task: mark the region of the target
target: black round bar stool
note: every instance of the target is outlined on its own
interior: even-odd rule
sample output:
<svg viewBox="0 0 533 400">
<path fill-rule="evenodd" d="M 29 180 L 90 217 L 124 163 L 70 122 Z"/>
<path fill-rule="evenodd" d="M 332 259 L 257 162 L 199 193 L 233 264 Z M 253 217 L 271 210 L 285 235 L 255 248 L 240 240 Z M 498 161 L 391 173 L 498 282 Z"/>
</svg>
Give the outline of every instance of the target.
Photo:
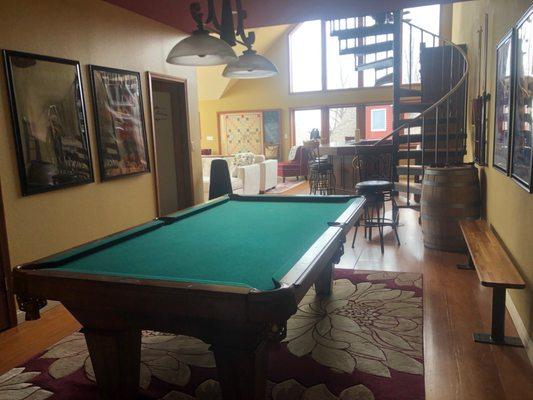
<svg viewBox="0 0 533 400">
<path fill-rule="evenodd" d="M 310 148 L 309 155 L 309 161 L 308 165 L 309 173 L 309 180 L 310 194 L 329 195 L 335 194 L 335 177 L 333 169 L 333 165 L 329 160 L 327 156 L 320 156 L 318 142 L 316 145 Z"/>
<path fill-rule="evenodd" d="M 356 222 L 354 235 L 352 243 L 353 249 L 359 225 L 365 227 L 365 237 L 372 241 L 372 228 L 377 228 L 379 233 L 380 241 L 381 253 L 384 254 L 384 249 L 383 228 L 389 226 L 394 232 L 398 245 L 400 245 L 397 229 L 399 221 L 399 210 L 394 195 L 394 184 L 392 176 L 393 150 L 393 145 L 379 145 L 375 146 L 356 146 L 356 154 L 352 162 L 354 170 L 354 176 L 357 176 L 359 181 L 355 186 L 357 194 L 365 196 L 367 201 L 364 210 L 363 221 Z M 386 203 L 390 201 L 392 208 L 392 214 L 391 218 L 386 218 Z"/>
</svg>

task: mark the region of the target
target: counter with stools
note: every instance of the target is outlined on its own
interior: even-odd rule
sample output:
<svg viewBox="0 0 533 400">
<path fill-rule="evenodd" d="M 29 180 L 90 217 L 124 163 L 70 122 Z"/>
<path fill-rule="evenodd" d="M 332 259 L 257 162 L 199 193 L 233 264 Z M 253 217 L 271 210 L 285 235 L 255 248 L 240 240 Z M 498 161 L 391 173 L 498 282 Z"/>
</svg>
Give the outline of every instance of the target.
<svg viewBox="0 0 533 400">
<path fill-rule="evenodd" d="M 394 184 L 392 176 L 393 166 L 393 145 L 380 145 L 374 146 L 370 145 L 368 146 L 357 146 L 355 156 L 352 163 L 354 169 L 354 173 L 358 178 L 355 187 L 357 194 L 365 196 L 367 200 L 364 211 L 363 222 L 357 222 L 352 244 L 352 248 L 354 247 L 357 231 L 359 226 L 364 226 L 365 232 L 365 236 L 372 240 L 372 228 L 378 228 L 381 248 L 381 252 L 384 253 L 384 248 L 383 231 L 384 227 L 389 226 L 393 229 L 398 245 L 400 245 L 400 242 L 397 230 L 399 218 L 398 208 L 394 196 Z M 391 218 L 386 218 L 385 215 L 386 202 L 390 202 L 392 206 L 392 214 Z"/>
</svg>

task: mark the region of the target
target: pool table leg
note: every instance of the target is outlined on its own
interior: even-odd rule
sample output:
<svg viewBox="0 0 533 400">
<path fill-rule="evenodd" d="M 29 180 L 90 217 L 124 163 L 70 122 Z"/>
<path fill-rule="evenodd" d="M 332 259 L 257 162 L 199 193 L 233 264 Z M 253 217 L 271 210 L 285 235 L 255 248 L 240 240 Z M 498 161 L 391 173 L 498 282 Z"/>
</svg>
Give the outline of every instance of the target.
<svg viewBox="0 0 533 400">
<path fill-rule="evenodd" d="M 315 283 L 315 290 L 317 294 L 322 295 L 327 295 L 331 294 L 332 290 L 333 280 L 333 274 L 334 266 L 331 261 L 321 272 L 318 278 Z"/>
<path fill-rule="evenodd" d="M 95 330 L 88 328 L 84 328 L 82 332 L 85 336 L 100 393 L 100 397 L 104 400 L 110 399 L 120 399 L 124 400 L 137 398 L 139 385 L 140 373 L 140 365 L 141 331 L 130 329 L 117 331 L 99 330 Z"/>
<path fill-rule="evenodd" d="M 212 346 L 215 357 L 217 367 L 217 371 L 224 400 L 264 400 L 266 396 L 266 380 L 268 356 L 267 341 L 263 340 L 256 348 L 242 348 L 228 347 L 218 344 Z"/>
</svg>

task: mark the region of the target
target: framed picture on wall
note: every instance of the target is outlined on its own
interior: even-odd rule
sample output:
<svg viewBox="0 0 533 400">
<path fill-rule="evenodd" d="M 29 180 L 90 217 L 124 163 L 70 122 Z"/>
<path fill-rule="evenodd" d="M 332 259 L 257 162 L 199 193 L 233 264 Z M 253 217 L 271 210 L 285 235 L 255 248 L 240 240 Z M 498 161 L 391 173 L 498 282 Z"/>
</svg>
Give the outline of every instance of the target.
<svg viewBox="0 0 533 400">
<path fill-rule="evenodd" d="M 497 169 L 507 174 L 509 172 L 509 168 L 512 131 L 513 84 L 512 80 L 513 74 L 513 59 L 512 55 L 513 51 L 513 29 L 502 38 L 496 49 L 496 75 L 495 98 L 495 112 L 494 135 L 493 160 L 493 166 Z"/>
<path fill-rule="evenodd" d="M 3 54 L 8 86 L 10 105 L 22 196 L 93 182 L 94 181 L 87 127 L 86 113 L 84 101 L 79 62 L 71 60 L 13 51 L 4 50 Z"/>
<path fill-rule="evenodd" d="M 218 114 L 219 122 L 219 132 L 220 154 L 225 155 L 231 155 L 242 152 L 250 152 L 256 154 L 263 154 L 264 150 L 263 143 L 263 111 L 243 111 L 241 112 L 223 112 Z"/>
<path fill-rule="evenodd" d="M 263 125 L 264 143 L 264 147 L 265 157 L 268 159 L 278 159 L 280 154 L 281 134 L 281 110 L 277 109 L 278 110 L 267 110 L 263 111 Z"/>
<path fill-rule="evenodd" d="M 143 105 L 140 73 L 136 72 L 91 65 L 89 67 L 93 97 L 93 102 L 101 179 L 106 180 L 119 177 L 149 172 L 149 163 Z"/>
<path fill-rule="evenodd" d="M 532 153 L 533 137 L 532 120 L 533 112 L 533 6 L 519 21 L 516 26 L 515 33 L 515 65 L 516 77 L 514 83 L 514 94 L 515 98 L 514 107 L 514 130 L 512 140 L 512 151 L 511 174 L 512 178 L 525 188 L 530 191 L 532 190 L 532 178 L 533 158 Z"/>
</svg>

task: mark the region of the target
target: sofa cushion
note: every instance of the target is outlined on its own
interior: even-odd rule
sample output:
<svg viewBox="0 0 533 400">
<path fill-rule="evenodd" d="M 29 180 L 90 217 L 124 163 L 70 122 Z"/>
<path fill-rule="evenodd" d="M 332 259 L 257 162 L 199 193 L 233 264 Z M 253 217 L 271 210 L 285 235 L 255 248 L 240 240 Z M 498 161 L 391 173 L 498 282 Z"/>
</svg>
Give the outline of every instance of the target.
<svg viewBox="0 0 533 400">
<path fill-rule="evenodd" d="M 232 175 L 233 177 L 237 177 L 237 167 L 241 166 L 245 166 L 254 164 L 255 159 L 255 155 L 253 153 L 247 152 L 243 152 L 241 153 L 237 153 L 234 155 L 233 164 L 234 169 Z"/>
<path fill-rule="evenodd" d="M 292 146 L 289 153 L 288 157 L 288 161 L 293 161 L 295 159 L 298 147 L 299 146 Z"/>
</svg>

